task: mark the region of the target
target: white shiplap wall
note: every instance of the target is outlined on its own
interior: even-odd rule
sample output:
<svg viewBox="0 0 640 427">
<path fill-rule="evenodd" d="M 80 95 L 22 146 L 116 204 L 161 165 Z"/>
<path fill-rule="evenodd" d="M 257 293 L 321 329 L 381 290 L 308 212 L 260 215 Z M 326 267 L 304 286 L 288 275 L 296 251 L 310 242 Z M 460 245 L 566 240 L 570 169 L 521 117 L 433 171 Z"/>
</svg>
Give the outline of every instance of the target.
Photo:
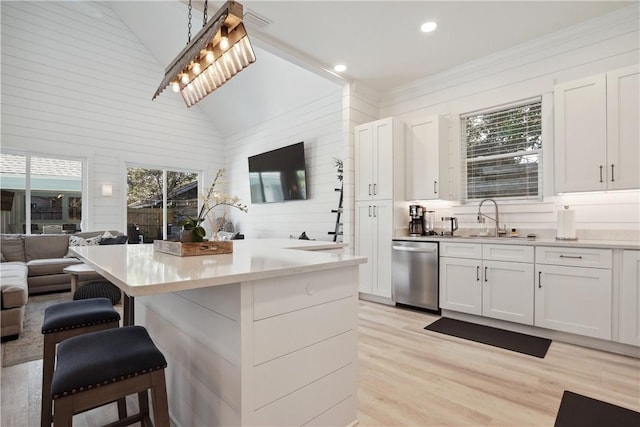
<svg viewBox="0 0 640 427">
<path fill-rule="evenodd" d="M 2 38 L 2 149 L 6 151 L 35 153 L 54 156 L 69 156 L 85 160 L 87 167 L 87 215 L 83 221 L 83 229 L 126 229 L 126 189 L 125 170 L 127 164 L 142 164 L 157 167 L 203 172 L 205 184 L 210 182 L 218 168 L 224 166 L 224 140 L 197 106 L 187 110 L 178 95 L 168 90 L 153 102 L 150 98 L 164 75 L 163 65 L 158 63 L 111 9 L 97 2 L 2 2 L 1 6 Z M 112 183 L 113 197 L 102 197 L 101 190 L 102 183 Z"/>
<path fill-rule="evenodd" d="M 330 212 L 338 206 L 339 194 L 333 190 L 340 187 L 333 158 L 341 158 L 343 154 L 342 109 L 342 88 L 334 83 L 320 83 L 325 85 L 324 95 L 312 100 L 302 100 L 300 105 L 261 124 L 227 137 L 226 142 L 227 173 L 231 194 L 237 195 L 250 207 L 247 214 L 235 210 L 229 211 L 229 218 L 233 221 L 237 231 L 244 233 L 247 238 L 263 238 L 272 237 L 287 238 L 291 236 L 298 237 L 304 230 L 311 239 L 328 241 L 333 239 L 327 233 L 333 230 L 335 225 L 335 215 Z M 301 201 L 290 201 L 281 203 L 251 204 L 250 197 L 248 171 L 248 157 L 260 153 L 296 143 L 304 140 L 306 162 L 308 199 Z"/>
<path fill-rule="evenodd" d="M 540 203 L 501 203 L 501 220 L 508 228 L 529 229 L 556 229 L 557 210 L 567 203 L 576 210 L 576 223 L 579 236 L 593 235 L 594 230 L 608 230 L 605 234 L 627 230 L 633 230 L 626 238 L 638 238 L 640 229 L 640 192 L 634 191 L 563 195 L 553 194 L 553 84 L 597 74 L 638 63 L 640 58 L 639 18 L 638 3 L 605 16 L 462 66 L 444 73 L 416 82 L 385 97 L 382 102 L 381 116 L 397 116 L 407 122 L 426 116 L 438 114 L 448 117 L 450 125 L 449 139 L 451 176 L 457 179 L 456 186 L 460 186 L 460 134 L 459 115 L 465 113 L 536 96 L 543 96 L 544 180 L 544 201 Z M 426 207 L 436 210 L 436 217 L 454 215 L 460 217 L 461 227 L 476 227 L 477 202 L 466 205 L 449 201 L 424 201 Z"/>
</svg>

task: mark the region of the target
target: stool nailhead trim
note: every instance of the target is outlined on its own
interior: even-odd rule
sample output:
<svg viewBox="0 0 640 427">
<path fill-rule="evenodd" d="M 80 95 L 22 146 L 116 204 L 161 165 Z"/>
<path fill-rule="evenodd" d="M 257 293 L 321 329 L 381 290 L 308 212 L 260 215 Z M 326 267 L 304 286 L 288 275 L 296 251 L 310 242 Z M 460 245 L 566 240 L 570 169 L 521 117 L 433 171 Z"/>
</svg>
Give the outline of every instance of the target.
<svg viewBox="0 0 640 427">
<path fill-rule="evenodd" d="M 112 319 L 105 319 L 101 321 L 81 324 L 68 326 L 63 328 L 57 328 L 45 330 L 42 331 L 43 334 L 47 334 L 52 333 L 79 328 L 85 328 L 83 327 L 93 326 L 101 324 L 114 322 L 120 320 L 119 318 L 114 316 Z"/>
<path fill-rule="evenodd" d="M 55 399 L 67 396 L 71 394 L 75 394 L 87 390 L 91 389 L 94 387 L 98 388 L 102 385 L 106 385 L 110 383 L 114 383 L 123 380 L 143 374 L 158 370 L 164 369 L 168 366 L 166 364 L 161 366 L 156 366 L 155 368 L 151 368 L 145 369 L 140 372 L 136 372 L 119 378 L 113 378 L 110 380 L 106 380 L 100 383 L 94 385 L 90 385 L 82 386 L 78 389 L 73 389 L 70 391 L 66 391 L 60 394 L 53 395 L 52 398 Z"/>
</svg>

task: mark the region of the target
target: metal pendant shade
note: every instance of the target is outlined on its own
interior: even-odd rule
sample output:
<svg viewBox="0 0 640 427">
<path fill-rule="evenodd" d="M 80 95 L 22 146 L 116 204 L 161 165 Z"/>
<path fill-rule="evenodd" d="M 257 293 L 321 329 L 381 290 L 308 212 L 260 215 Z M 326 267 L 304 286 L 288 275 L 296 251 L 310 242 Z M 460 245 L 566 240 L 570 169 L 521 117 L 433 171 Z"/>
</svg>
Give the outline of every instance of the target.
<svg viewBox="0 0 640 427">
<path fill-rule="evenodd" d="M 175 90 L 180 92 L 187 107 L 191 107 L 230 79 L 239 72 L 255 61 L 255 56 L 246 31 L 242 22 L 243 8 L 241 4 L 234 1 L 229 1 L 225 3 L 178 55 L 165 70 L 165 76 L 153 97 L 154 100 L 170 83 Z"/>
</svg>

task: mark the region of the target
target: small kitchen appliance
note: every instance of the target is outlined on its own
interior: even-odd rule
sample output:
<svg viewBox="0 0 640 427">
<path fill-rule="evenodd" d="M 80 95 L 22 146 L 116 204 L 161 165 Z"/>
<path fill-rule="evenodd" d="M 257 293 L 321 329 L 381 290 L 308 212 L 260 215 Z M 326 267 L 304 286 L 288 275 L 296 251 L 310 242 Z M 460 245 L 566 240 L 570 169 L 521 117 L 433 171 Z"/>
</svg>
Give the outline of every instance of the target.
<svg viewBox="0 0 640 427">
<path fill-rule="evenodd" d="M 441 217 L 442 227 L 442 235 L 445 236 L 453 236 L 455 231 L 458 229 L 458 222 L 457 217 Z"/>
<path fill-rule="evenodd" d="M 423 224 L 423 207 L 419 205 L 410 205 L 410 220 L 408 228 L 409 228 L 409 235 L 415 237 L 422 236 L 424 231 Z"/>
<path fill-rule="evenodd" d="M 435 211 L 423 211 L 423 235 L 436 235 L 435 228 Z"/>
</svg>

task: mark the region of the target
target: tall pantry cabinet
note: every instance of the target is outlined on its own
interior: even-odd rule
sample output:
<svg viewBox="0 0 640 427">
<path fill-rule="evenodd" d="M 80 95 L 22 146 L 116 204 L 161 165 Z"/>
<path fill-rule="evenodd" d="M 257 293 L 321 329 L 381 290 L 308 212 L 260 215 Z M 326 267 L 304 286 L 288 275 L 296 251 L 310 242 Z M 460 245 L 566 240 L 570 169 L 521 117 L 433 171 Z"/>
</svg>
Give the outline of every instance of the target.
<svg viewBox="0 0 640 427">
<path fill-rule="evenodd" d="M 394 197 L 404 199 L 404 185 L 405 125 L 397 119 L 391 117 L 355 126 L 355 254 L 368 257 L 368 263 L 360 265 L 360 292 L 384 298 L 391 298 L 391 251 L 394 224 L 401 212 L 394 202 Z"/>
</svg>

